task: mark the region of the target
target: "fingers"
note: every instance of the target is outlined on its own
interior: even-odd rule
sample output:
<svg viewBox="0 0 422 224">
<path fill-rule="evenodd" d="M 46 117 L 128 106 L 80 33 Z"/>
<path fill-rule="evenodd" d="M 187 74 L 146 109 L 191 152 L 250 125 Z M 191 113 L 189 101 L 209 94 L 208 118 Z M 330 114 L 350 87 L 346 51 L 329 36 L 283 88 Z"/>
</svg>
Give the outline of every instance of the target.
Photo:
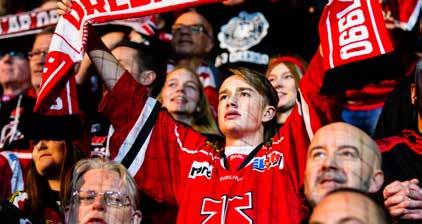
<svg viewBox="0 0 422 224">
<path fill-rule="evenodd" d="M 402 194 L 396 194 L 392 196 L 391 196 L 386 199 L 384 203 L 387 208 L 389 208 L 395 206 L 396 206 L 405 202 L 408 198 L 406 195 Z"/>
<path fill-rule="evenodd" d="M 414 178 L 409 181 L 412 183 L 418 185 L 419 184 L 419 180 L 415 178 Z"/>
<path fill-rule="evenodd" d="M 59 16 L 60 14 L 60 16 L 65 14 L 70 11 L 72 4 L 70 0 L 60 0 L 62 1 L 57 1 L 57 12 Z"/>
<path fill-rule="evenodd" d="M 409 187 L 409 192 L 408 196 L 412 199 L 417 200 L 421 200 L 422 202 L 422 190 L 419 186 L 414 184 L 410 184 Z"/>
<path fill-rule="evenodd" d="M 400 218 L 403 219 L 418 220 L 422 220 L 422 210 L 420 209 L 416 209 L 418 210 L 413 210 L 409 211 L 404 215 Z"/>
<path fill-rule="evenodd" d="M 395 181 L 386 186 L 383 192 L 384 199 L 386 199 L 391 196 L 396 194 L 404 189 L 406 189 L 409 185 L 410 182 L 408 181 L 401 182 L 399 181 Z"/>
<path fill-rule="evenodd" d="M 224 3 L 222 4 L 226 5 L 231 6 L 243 3 L 245 0 L 226 0 L 222 2 Z"/>
</svg>

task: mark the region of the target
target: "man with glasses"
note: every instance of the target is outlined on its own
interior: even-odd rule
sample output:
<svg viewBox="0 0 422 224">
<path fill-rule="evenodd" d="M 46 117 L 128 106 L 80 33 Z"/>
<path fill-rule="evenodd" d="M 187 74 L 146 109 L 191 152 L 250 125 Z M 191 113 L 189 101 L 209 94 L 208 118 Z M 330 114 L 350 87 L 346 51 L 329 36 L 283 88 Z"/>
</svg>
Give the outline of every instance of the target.
<svg viewBox="0 0 422 224">
<path fill-rule="evenodd" d="M 4 44 L 0 56 L 0 84 L 2 88 L 2 92 L 0 100 L 0 167 L 2 174 L 0 177 L 0 181 L 3 185 L 0 191 L 0 200 L 3 199 L 13 192 L 24 189 L 24 177 L 29 167 L 29 163 L 31 159 L 31 152 L 29 140 L 27 136 L 25 125 L 25 120 L 29 119 L 35 103 L 35 93 L 31 87 L 29 65 L 26 50 L 23 42 L 22 46 Z"/>
<path fill-rule="evenodd" d="M 175 21 L 172 27 L 172 33 L 173 37 L 171 41 L 171 45 L 173 53 L 172 59 L 167 67 L 167 72 L 172 71 L 175 66 L 186 66 L 190 68 L 198 74 L 208 100 L 209 101 L 213 111 L 215 112 L 218 104 L 218 97 L 217 90 L 222 80 L 217 69 L 206 61 L 207 57 L 211 51 L 214 45 L 214 40 L 212 27 L 207 19 L 200 14 L 194 11 L 187 11 L 179 16 Z"/>
<path fill-rule="evenodd" d="M 71 194 L 70 204 L 68 206 L 69 210 L 66 214 L 66 223 L 106 223 L 135 224 L 140 223 L 142 216 L 140 212 L 137 208 L 138 200 L 139 200 L 135 182 L 124 166 L 113 161 L 103 160 L 99 159 L 87 159 L 79 161 L 75 166 L 72 177 Z"/>
<path fill-rule="evenodd" d="M 36 92 L 38 92 L 42 78 L 41 76 L 44 68 L 45 60 L 54 31 L 54 27 L 48 27 L 39 33 L 35 36 L 35 40 L 33 44 L 32 49 L 28 54 L 31 74 L 31 79 L 32 85 Z"/>
</svg>

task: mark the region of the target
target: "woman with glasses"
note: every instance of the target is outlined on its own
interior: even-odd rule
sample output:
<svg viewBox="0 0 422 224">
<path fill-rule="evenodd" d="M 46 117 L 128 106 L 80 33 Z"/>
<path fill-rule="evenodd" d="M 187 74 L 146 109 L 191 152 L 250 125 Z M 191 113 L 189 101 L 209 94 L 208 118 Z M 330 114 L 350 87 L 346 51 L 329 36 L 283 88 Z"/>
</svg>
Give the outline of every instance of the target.
<svg viewBox="0 0 422 224">
<path fill-rule="evenodd" d="M 98 159 L 87 159 L 79 161 L 76 165 L 73 172 L 71 186 L 71 198 L 66 219 L 66 223 L 101 223 L 136 224 L 140 223 L 142 216 L 139 210 L 137 210 L 138 200 L 138 194 L 135 182 L 124 166 L 118 163 L 97 158 Z"/>
<path fill-rule="evenodd" d="M 20 191 L 13 194 L 9 201 L 21 210 L 23 214 L 29 218 L 32 223 L 64 223 L 64 215 L 61 202 L 65 195 L 68 179 L 71 169 L 78 160 L 82 158 L 82 154 L 78 143 L 81 130 L 77 117 L 47 117 L 40 115 L 33 115 L 30 122 L 31 128 L 31 141 L 33 146 L 32 159 L 27 177 L 27 184 L 24 192 Z"/>
</svg>

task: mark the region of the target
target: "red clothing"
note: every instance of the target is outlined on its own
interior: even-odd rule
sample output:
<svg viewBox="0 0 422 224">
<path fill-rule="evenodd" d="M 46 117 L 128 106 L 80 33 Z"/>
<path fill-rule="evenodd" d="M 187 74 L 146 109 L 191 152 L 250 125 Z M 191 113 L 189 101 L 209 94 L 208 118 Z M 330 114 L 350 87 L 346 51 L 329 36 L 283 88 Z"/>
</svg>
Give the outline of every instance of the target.
<svg viewBox="0 0 422 224">
<path fill-rule="evenodd" d="M 3 183 L 0 193 L 0 199 L 4 199 L 16 191 L 20 191 L 24 190 L 24 183 L 27 172 L 29 169 L 29 165 L 32 158 L 32 149 L 29 140 L 25 120 L 28 120 L 31 116 L 35 101 L 36 94 L 34 88 L 28 88 L 18 95 L 12 96 L 5 95 L 1 96 L 0 103 L 0 169 L 2 173 L 0 176 L 0 183 Z"/>
<path fill-rule="evenodd" d="M 59 193 L 54 191 L 50 191 L 49 198 L 47 199 L 43 199 L 42 203 L 49 204 L 45 202 L 48 200 L 52 201 L 49 203 L 56 203 L 51 205 L 43 208 L 41 214 L 34 214 L 35 211 L 31 211 L 29 206 L 28 193 L 19 191 L 13 194 L 9 201 L 15 205 L 19 210 L 21 210 L 26 217 L 29 217 L 32 223 L 37 223 L 56 224 L 60 224 L 64 223 L 64 217 L 62 212 L 58 209 L 60 206 Z M 53 202 L 56 198 L 57 201 Z"/>
<path fill-rule="evenodd" d="M 178 205 L 179 211 L 177 219 L 179 223 L 299 223 L 306 215 L 306 207 L 303 202 L 304 198 L 300 191 L 302 185 L 309 139 L 322 124 L 333 118 L 332 104 L 336 100 L 319 95 L 323 77 L 321 57 L 318 53 L 311 62 L 309 71 L 301 80 L 301 97 L 297 105 L 286 122 L 275 137 L 271 145 L 263 145 L 247 165 L 238 171 L 231 171 L 226 168 L 222 157 L 205 137 L 185 125 L 174 121 L 167 112 L 158 108 L 155 100 L 147 97 L 146 88 L 137 83 L 128 73 L 124 74 L 102 103 L 100 109 L 110 120 L 116 130 L 111 140 L 111 157 L 125 165 L 134 177 L 140 189 L 158 201 Z M 128 151 L 131 147 L 135 147 L 134 151 Z M 142 136 L 135 140 L 137 135 Z"/>
<path fill-rule="evenodd" d="M 344 107 L 350 110 L 371 110 L 383 107 L 385 101 L 390 93 L 395 87 L 398 83 L 398 80 L 384 80 L 379 83 L 365 85 L 362 89 L 356 90 L 346 90 L 346 102 Z"/>
</svg>

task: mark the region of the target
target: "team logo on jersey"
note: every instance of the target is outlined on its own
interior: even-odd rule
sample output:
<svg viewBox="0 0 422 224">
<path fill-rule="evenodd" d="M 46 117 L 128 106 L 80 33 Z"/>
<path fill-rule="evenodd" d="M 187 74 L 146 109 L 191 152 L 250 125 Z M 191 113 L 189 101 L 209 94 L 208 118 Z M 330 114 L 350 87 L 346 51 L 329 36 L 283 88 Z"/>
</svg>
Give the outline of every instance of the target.
<svg viewBox="0 0 422 224">
<path fill-rule="evenodd" d="M 259 12 L 253 13 L 248 13 L 242 10 L 238 16 L 231 19 L 226 25 L 222 26 L 221 30 L 218 35 L 218 40 L 219 38 L 221 48 L 226 49 L 231 52 L 238 51 L 244 51 L 261 42 L 262 39 L 266 36 L 268 32 L 269 24 L 263 14 Z"/>
<path fill-rule="evenodd" d="M 284 167 L 284 157 L 282 153 L 277 151 L 274 151 L 269 154 L 261 157 L 258 157 L 254 158 L 253 163 L 253 170 L 256 170 L 262 172 L 266 169 L 274 167 L 278 167 L 279 169 L 283 169 Z"/>
<path fill-rule="evenodd" d="M 246 224 L 250 224 L 254 223 L 250 213 L 251 213 L 253 206 L 253 201 L 252 192 L 248 192 L 243 195 L 223 195 L 219 198 L 204 198 L 202 203 L 200 215 L 205 217 L 201 224 L 229 223 Z"/>
<path fill-rule="evenodd" d="M 200 176 L 204 176 L 208 179 L 212 178 L 211 177 L 213 167 L 207 162 L 200 162 L 194 161 L 190 170 L 189 175 L 188 177 L 192 179 L 196 179 L 195 178 Z"/>
</svg>

